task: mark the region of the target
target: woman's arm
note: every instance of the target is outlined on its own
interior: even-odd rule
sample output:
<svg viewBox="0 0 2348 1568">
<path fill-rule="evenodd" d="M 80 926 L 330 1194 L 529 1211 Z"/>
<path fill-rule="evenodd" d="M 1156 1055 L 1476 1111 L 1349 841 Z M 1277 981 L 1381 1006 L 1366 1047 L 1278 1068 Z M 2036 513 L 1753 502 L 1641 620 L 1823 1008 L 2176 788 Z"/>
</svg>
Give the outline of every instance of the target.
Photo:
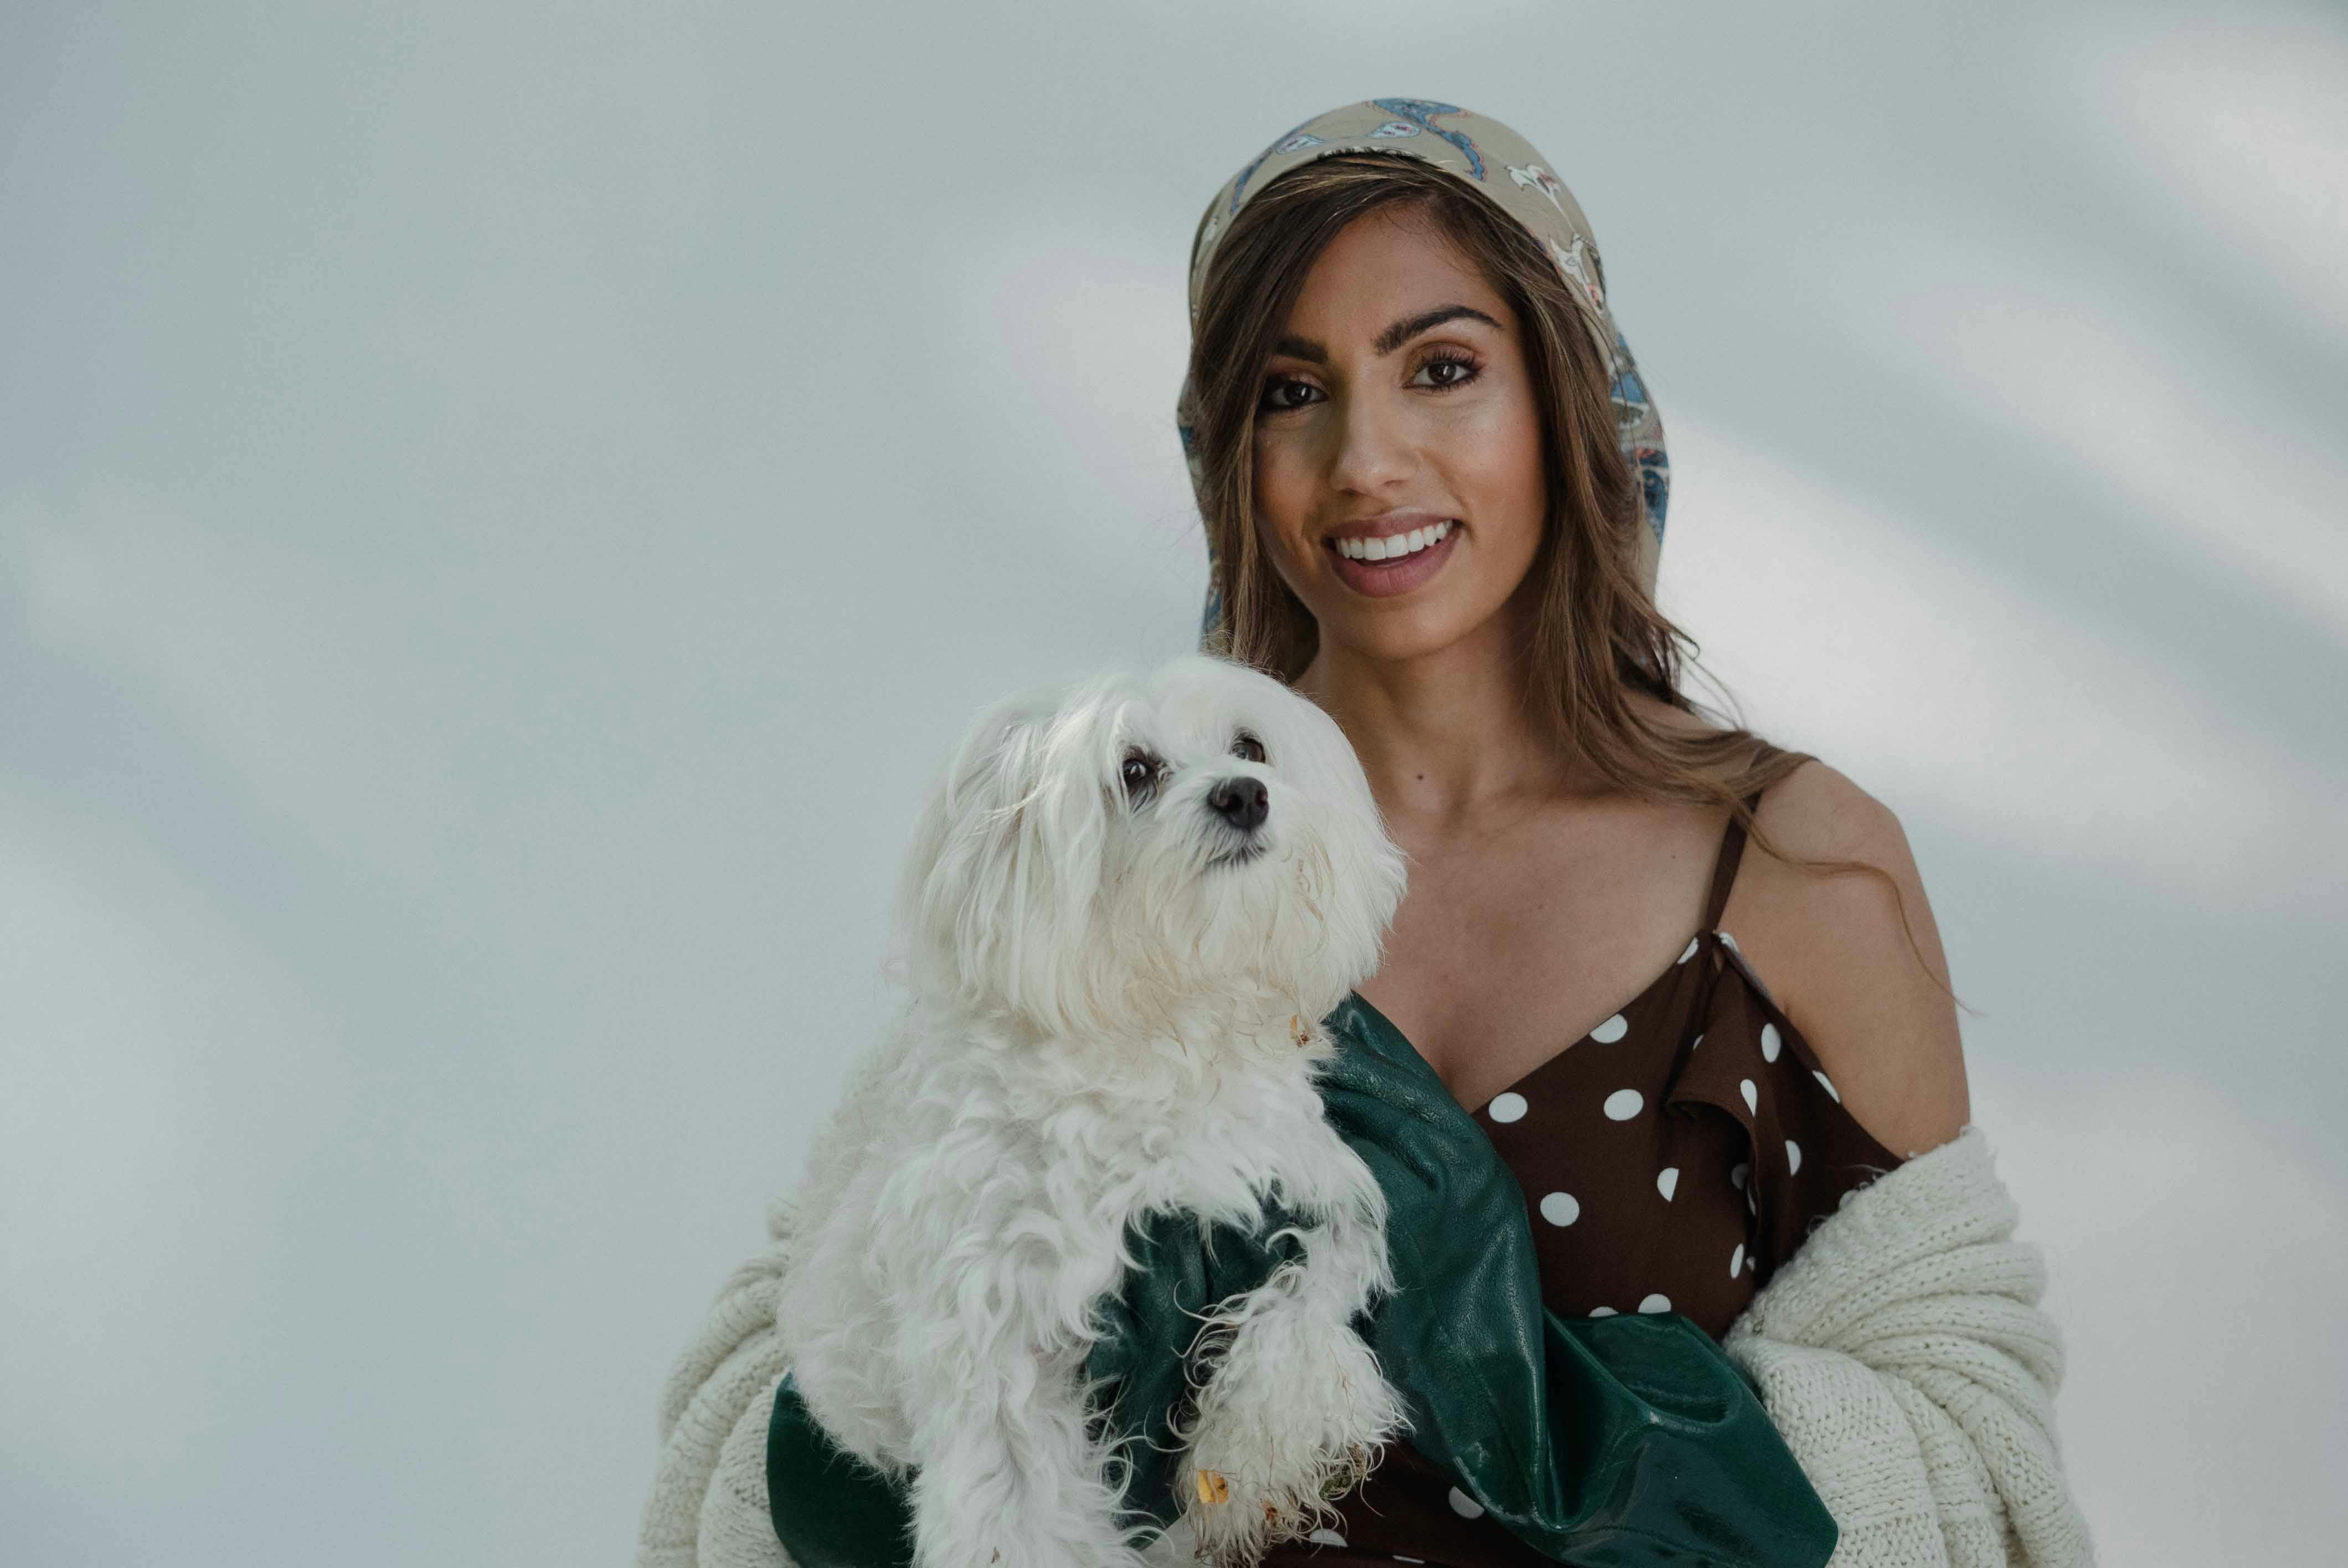
<svg viewBox="0 0 2348 1568">
<path fill-rule="evenodd" d="M 1888 1149 L 1904 1157 L 1931 1150 L 1953 1139 L 1972 1118 L 1956 1009 L 1940 982 L 1948 971 L 1937 927 L 1904 833 L 1893 813 L 1829 765 L 1811 761 L 1766 793 L 1756 816 L 1763 832 L 1790 855 L 1817 859 L 1850 859 L 1879 866 L 1897 883 L 1900 901 L 1879 878 L 1859 874 L 1820 875 L 1748 851 L 1722 922 L 1812 1050 L 1856 1121 Z M 1900 923 L 1901 902 L 1916 941 L 1912 948 Z"/>
<path fill-rule="evenodd" d="M 2045 1268 L 2035 1248 L 2013 1239 L 2018 1214 L 1978 1131 L 1958 1137 L 1971 1115 L 1954 1002 L 1936 980 L 1947 975 L 1941 942 L 1905 836 L 1893 815 L 1831 767 L 1810 762 L 1770 789 L 1758 811 L 1761 826 L 1792 856 L 1864 861 L 1897 883 L 1916 942 L 1911 948 L 1890 890 L 1872 876 L 1819 876 L 1749 851 L 1724 922 L 1805 1039 L 1858 1122 L 1906 1163 L 1851 1193 L 1774 1273 L 1725 1340 L 1840 1528 L 1836 1563 L 1995 1562 L 2023 1568 L 2093 1568 L 2093 1546 L 2063 1471 L 2053 1406 L 2063 1368 L 2060 1333 L 2042 1307 Z"/>
</svg>

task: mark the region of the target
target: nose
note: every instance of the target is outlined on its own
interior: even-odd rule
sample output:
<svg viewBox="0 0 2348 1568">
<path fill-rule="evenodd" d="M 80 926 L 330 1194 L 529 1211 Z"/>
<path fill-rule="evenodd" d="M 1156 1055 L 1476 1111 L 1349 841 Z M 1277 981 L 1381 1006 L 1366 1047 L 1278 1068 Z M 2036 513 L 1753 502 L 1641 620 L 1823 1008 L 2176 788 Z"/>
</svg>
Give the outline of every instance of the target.
<svg viewBox="0 0 2348 1568">
<path fill-rule="evenodd" d="M 1251 778 L 1238 777 L 1220 781 L 1207 797 L 1208 807 L 1243 833 L 1258 827 L 1268 816 L 1269 791 L 1262 781 Z"/>
<path fill-rule="evenodd" d="M 1349 397 L 1337 433 L 1337 447 L 1331 460 L 1330 480 L 1339 490 L 1374 497 L 1410 473 L 1411 464 L 1408 443 L 1385 399 L 1365 392 Z"/>
</svg>

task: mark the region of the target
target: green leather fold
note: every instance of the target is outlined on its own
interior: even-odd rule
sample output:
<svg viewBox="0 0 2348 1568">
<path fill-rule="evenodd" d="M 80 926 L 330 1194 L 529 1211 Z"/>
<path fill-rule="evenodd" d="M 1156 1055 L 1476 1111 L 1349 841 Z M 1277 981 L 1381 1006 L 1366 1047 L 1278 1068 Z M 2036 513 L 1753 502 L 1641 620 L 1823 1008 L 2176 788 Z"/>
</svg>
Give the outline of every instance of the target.
<svg viewBox="0 0 2348 1568">
<path fill-rule="evenodd" d="M 1544 1556 L 1590 1568 L 1818 1568 L 1833 1553 L 1837 1528 L 1747 1385 L 1708 1336 L 1676 1314 L 1562 1320 L 1542 1308 L 1527 1208 L 1512 1173 L 1409 1041 L 1363 999 L 1352 996 L 1325 1020 L 1339 1047 L 1318 1081 L 1329 1122 L 1374 1172 L 1389 1203 L 1388 1240 L 1397 1289 L 1356 1323 L 1410 1410 L 1412 1446 L 1447 1470 L 1492 1518 Z M 1184 1358 L 1205 1307 L 1262 1282 L 1298 1245 L 1279 1230 L 1293 1218 L 1273 1203 L 1257 1234 L 1160 1214 L 1132 1228 L 1137 1257 L 1086 1364 L 1101 1389 L 1095 1417 L 1103 1434 L 1124 1441 L 1128 1520 L 1169 1525 L 1179 1513 L 1179 1454 L 1167 1435 L 1189 1392 Z M 895 1568 L 911 1562 L 905 1486 L 832 1446 L 786 1377 L 778 1396 L 767 1452 L 771 1509 L 779 1540 L 802 1568 Z"/>
</svg>

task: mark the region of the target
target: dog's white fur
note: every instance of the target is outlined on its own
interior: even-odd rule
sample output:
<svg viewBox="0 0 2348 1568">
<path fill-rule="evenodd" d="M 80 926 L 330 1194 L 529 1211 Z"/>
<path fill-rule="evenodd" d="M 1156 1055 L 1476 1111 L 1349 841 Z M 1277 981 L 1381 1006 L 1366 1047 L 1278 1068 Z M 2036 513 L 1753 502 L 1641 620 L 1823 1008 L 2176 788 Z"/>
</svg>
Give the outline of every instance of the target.
<svg viewBox="0 0 2348 1568">
<path fill-rule="evenodd" d="M 1229 661 L 1191 655 L 1145 677 L 1112 676 L 1006 702 L 981 719 L 931 791 L 901 883 L 891 968 L 913 993 L 895 1029 L 862 1059 L 790 1202 L 791 1260 L 778 1296 L 778 1326 L 808 1408 L 844 1448 L 911 1484 L 921 1568 L 1125 1568 L 1144 1559 L 1116 1526 L 1121 1458 L 1087 1434 L 1084 1359 L 1099 1329 L 1095 1309 L 1128 1268 L 1127 1223 L 1165 1210 L 1258 1228 L 1268 1196 L 1302 1214 L 1303 1259 L 1212 1314 L 1194 1351 L 1204 1375 L 1178 1481 L 1200 1555 L 1236 1563 L 1313 1529 L 1406 1422 L 1400 1401 L 1349 1321 L 1392 1285 L 1375 1178 L 1325 1122 L 1311 1073 L 1334 1048 L 1317 1022 L 1375 969 L 1405 878 L 1356 758 L 1334 721 L 1277 681 Z M 1211 807 L 1210 794 L 1231 779 L 1264 785 L 1269 814 L 1248 833 Z M 1123 775 L 1136 755 L 1155 776 L 1137 798 Z M 1234 753 L 1242 731 L 1264 748 L 1261 764 Z"/>
</svg>

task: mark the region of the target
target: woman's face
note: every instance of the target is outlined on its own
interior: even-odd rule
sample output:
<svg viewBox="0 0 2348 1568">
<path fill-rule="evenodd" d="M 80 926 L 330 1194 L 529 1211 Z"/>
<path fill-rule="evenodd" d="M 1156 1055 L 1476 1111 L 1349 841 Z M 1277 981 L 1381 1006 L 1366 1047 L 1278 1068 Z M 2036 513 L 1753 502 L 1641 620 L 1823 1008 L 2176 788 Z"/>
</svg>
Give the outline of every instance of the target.
<svg viewBox="0 0 2348 1568">
<path fill-rule="evenodd" d="M 1547 505 L 1541 429 L 1517 316 L 1455 244 L 1422 215 L 1378 211 L 1348 224 L 1315 261 L 1266 369 L 1255 426 L 1253 501 L 1258 528 L 1280 574 L 1318 621 L 1324 658 L 1334 645 L 1375 660 L 1404 660 L 1446 648 L 1479 629 L 1504 630 L 1496 616 L 1525 579 L 1540 542 Z"/>
</svg>

